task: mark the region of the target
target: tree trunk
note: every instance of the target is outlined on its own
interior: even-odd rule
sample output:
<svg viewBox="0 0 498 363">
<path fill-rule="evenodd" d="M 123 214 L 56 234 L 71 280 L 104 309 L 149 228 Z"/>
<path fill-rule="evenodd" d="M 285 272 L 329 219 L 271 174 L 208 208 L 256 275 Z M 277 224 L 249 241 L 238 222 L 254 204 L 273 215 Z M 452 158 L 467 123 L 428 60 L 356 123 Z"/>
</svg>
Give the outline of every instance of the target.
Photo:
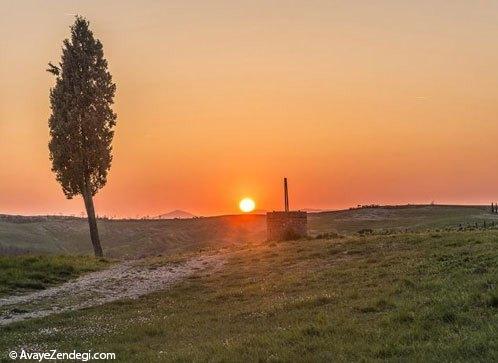
<svg viewBox="0 0 498 363">
<path fill-rule="evenodd" d="M 92 194 L 90 192 L 86 191 L 83 196 L 87 213 L 90 231 L 91 240 L 93 245 L 94 251 L 96 257 L 103 257 L 103 253 L 102 248 L 100 242 L 96 220 Z"/>
</svg>

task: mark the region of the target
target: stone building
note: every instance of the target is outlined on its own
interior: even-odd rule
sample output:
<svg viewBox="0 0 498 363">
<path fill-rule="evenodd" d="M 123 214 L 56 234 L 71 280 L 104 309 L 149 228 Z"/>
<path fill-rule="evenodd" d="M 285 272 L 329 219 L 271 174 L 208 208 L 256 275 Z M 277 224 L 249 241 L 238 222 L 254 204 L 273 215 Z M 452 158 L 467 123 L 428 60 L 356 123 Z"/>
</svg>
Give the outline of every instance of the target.
<svg viewBox="0 0 498 363">
<path fill-rule="evenodd" d="M 267 239 L 272 241 L 297 239 L 307 236 L 307 213 L 302 211 L 275 211 L 267 213 Z"/>
<path fill-rule="evenodd" d="M 289 211 L 289 202 L 288 193 L 287 178 L 284 178 L 284 191 L 285 211 L 278 211 L 268 212 L 266 216 L 267 230 L 267 240 L 289 240 L 301 238 L 307 236 L 307 213 L 302 211 Z"/>
</svg>

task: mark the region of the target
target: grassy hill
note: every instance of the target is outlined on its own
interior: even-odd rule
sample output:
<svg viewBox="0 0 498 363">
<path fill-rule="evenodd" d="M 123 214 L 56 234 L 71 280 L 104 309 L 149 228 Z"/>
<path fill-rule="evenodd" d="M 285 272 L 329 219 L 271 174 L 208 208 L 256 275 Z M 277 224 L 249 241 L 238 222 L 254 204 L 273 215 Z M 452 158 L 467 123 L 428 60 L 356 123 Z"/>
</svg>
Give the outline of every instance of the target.
<svg viewBox="0 0 498 363">
<path fill-rule="evenodd" d="M 154 254 L 169 254 L 211 247 L 219 247 L 251 241 L 263 241 L 266 237 L 265 215 L 236 215 L 178 220 L 99 220 L 99 228 L 104 249 L 106 254 L 113 257 L 137 257 Z M 429 229 L 456 229 L 476 225 L 498 223 L 498 215 L 489 213 L 489 207 L 477 206 L 401 206 L 397 207 L 365 208 L 340 211 L 309 214 L 309 231 L 312 236 L 331 232 L 349 235 L 354 234 L 363 229 L 371 229 L 378 233 L 398 231 L 423 231 Z M 86 219 L 62 217 L 30 217 L 0 216 L 0 254 L 48 253 L 53 254 L 92 254 Z"/>
<path fill-rule="evenodd" d="M 225 249 L 227 260 L 222 270 L 197 273 L 169 290 L 152 294 L 136 300 L 126 300 L 102 306 L 12 325 L 0 331 L 0 352 L 23 347 L 39 350 L 84 351 L 116 352 L 118 361 L 307 361 L 311 362 L 350 361 L 471 361 L 493 362 L 498 360 L 498 230 L 485 230 L 395 233 L 390 235 L 351 236 L 334 238 L 302 240 L 277 243 L 245 243 Z M 349 220 L 348 228 L 359 228 Z"/>
<path fill-rule="evenodd" d="M 165 253 L 170 254 L 180 252 L 199 250 L 208 246 L 222 246 L 253 240 L 263 240 L 265 236 L 265 217 L 257 215 L 243 215 L 239 216 L 225 216 L 205 218 L 165 220 L 98 220 L 98 226 L 105 254 L 115 257 L 140 257 L 146 255 Z M 53 254 L 92 254 L 92 249 L 89 238 L 88 225 L 86 219 L 61 217 L 5 217 L 0 219 L 0 254 L 48 253 Z"/>
<path fill-rule="evenodd" d="M 309 229 L 311 234 L 333 231 L 348 234 L 364 229 L 372 229 L 378 232 L 385 231 L 421 231 L 437 229 L 455 229 L 475 226 L 477 222 L 481 227 L 485 222 L 488 226 L 492 224 L 498 224 L 498 214 L 491 214 L 489 206 L 429 205 L 408 205 L 404 206 L 384 206 L 372 208 L 364 208 L 312 214 L 309 220 Z"/>
</svg>

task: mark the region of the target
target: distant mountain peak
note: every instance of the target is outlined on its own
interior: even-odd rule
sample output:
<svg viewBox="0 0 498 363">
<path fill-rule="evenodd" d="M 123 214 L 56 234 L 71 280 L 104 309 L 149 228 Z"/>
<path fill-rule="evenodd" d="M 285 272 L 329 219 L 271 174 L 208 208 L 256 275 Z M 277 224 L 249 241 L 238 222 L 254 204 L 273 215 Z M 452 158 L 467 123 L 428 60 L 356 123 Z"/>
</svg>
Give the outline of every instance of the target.
<svg viewBox="0 0 498 363">
<path fill-rule="evenodd" d="M 185 219 L 192 218 L 196 217 L 196 216 L 188 212 L 181 210 L 176 210 L 163 214 L 160 215 L 156 218 L 163 219 Z"/>
</svg>

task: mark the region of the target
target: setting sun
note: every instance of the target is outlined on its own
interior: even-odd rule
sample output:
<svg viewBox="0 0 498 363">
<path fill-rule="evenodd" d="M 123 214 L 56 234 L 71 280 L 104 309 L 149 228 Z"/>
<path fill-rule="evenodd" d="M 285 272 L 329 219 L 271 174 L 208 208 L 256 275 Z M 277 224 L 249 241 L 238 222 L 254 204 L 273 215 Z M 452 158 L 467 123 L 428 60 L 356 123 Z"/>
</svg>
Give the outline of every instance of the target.
<svg viewBox="0 0 498 363">
<path fill-rule="evenodd" d="M 240 210 L 247 213 L 253 211 L 255 208 L 255 201 L 250 198 L 245 198 L 240 201 L 239 206 Z"/>
</svg>

